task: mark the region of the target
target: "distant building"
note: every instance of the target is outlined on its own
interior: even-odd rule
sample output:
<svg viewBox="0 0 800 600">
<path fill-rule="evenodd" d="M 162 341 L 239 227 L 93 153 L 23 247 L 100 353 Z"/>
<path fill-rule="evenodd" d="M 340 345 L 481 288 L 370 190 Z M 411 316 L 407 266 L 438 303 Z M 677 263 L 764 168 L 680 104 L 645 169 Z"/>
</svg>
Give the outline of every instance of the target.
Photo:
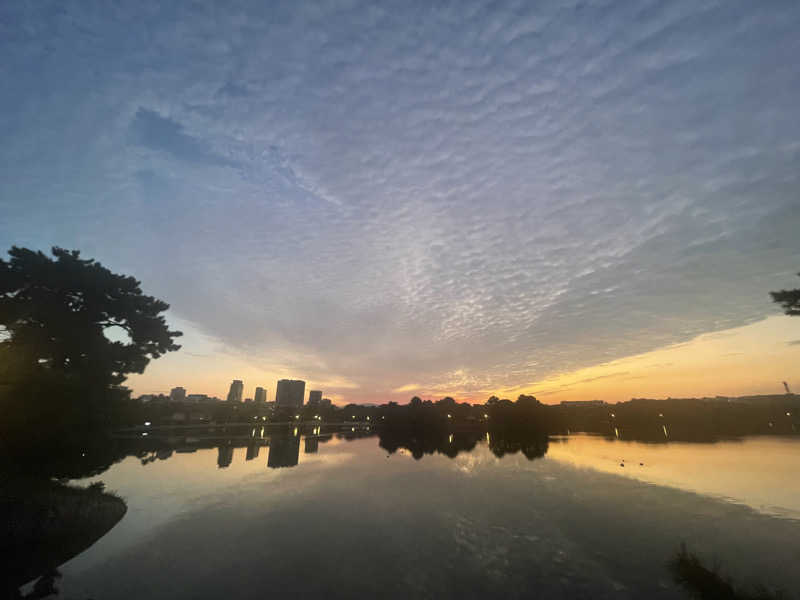
<svg viewBox="0 0 800 600">
<path fill-rule="evenodd" d="M 254 397 L 254 401 L 257 403 L 266 403 L 266 390 L 261 387 L 256 387 Z"/>
<path fill-rule="evenodd" d="M 170 393 L 170 402 L 186 402 L 186 389 L 182 387 L 173 387 Z"/>
<path fill-rule="evenodd" d="M 305 381 L 299 380 L 284 380 L 278 381 L 276 389 L 276 403 L 277 407 L 284 407 L 299 408 L 303 406 L 304 402 Z"/>
<path fill-rule="evenodd" d="M 202 404 L 217 402 L 221 400 L 218 398 L 209 396 L 206 394 L 188 394 L 187 397 L 187 402 L 194 403 Z"/>
<path fill-rule="evenodd" d="M 227 398 L 227 402 L 232 402 L 241 403 L 243 398 L 243 382 L 240 380 L 233 380 L 230 386 L 229 392 Z"/>
<path fill-rule="evenodd" d="M 309 393 L 308 406 L 319 406 L 322 400 L 322 391 L 316 390 L 310 390 Z"/>
<path fill-rule="evenodd" d="M 332 405 L 332 401 L 328 398 L 323 398 L 320 403 L 320 408 L 330 408 Z"/>
</svg>

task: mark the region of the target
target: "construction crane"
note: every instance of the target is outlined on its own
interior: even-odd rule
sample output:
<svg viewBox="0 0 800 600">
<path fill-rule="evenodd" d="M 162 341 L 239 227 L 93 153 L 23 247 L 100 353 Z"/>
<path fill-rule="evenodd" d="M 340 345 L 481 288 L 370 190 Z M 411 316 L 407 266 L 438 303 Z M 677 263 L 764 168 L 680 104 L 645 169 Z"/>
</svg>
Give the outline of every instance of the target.
<svg viewBox="0 0 800 600">
<path fill-rule="evenodd" d="M 785 381 L 782 382 L 786 392 L 786 394 L 791 395 L 792 393 L 790 390 L 790 389 L 787 382 Z"/>
</svg>

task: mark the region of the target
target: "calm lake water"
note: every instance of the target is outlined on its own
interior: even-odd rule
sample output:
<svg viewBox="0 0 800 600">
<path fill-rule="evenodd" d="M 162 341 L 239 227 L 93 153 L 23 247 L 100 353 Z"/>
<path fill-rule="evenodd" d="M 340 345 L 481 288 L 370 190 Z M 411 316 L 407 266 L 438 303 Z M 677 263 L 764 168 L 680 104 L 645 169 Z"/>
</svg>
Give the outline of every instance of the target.
<svg viewBox="0 0 800 600">
<path fill-rule="evenodd" d="M 269 447 L 199 449 L 193 452 L 166 452 L 147 458 L 128 457 L 99 476 L 78 483 L 101 480 L 125 499 L 129 510 L 119 524 L 93 546 L 61 567 L 61 595 L 72 598 L 253 598 L 258 597 L 479 598 L 495 597 L 594 598 L 686 598 L 673 582 L 665 564 L 683 542 L 711 564 L 716 561 L 739 582 L 760 582 L 795 593 L 800 591 L 800 439 L 758 438 L 710 444 L 643 444 L 579 435 L 549 440 L 544 457 L 529 459 L 521 452 L 496 457 L 485 440 L 452 458 L 438 452 L 416 459 L 404 448 L 390 455 L 374 437 L 352 440 L 272 439 Z"/>
</svg>

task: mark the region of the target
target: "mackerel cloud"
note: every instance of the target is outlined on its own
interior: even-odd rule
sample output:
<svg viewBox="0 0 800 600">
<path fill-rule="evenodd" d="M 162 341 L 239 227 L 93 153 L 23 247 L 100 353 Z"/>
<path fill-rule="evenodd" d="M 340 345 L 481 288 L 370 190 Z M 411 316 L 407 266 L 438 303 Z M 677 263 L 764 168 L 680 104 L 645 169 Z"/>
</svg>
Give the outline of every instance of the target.
<svg viewBox="0 0 800 600">
<path fill-rule="evenodd" d="M 790 284 L 800 262 L 800 70 L 800 5 L 794 2 L 663 3 L 527 2 L 461 3 L 234 3 L 224 11 L 209 4 L 129 3 L 118 7 L 6 2 L 0 8 L 0 132 L 0 244 L 74 247 L 144 281 L 146 291 L 170 301 L 173 314 L 251 361 L 287 365 L 299 376 L 339 379 L 354 399 L 407 394 L 415 388 L 476 394 L 686 340 L 696 335 L 749 323 L 774 312 L 765 291 Z"/>
</svg>

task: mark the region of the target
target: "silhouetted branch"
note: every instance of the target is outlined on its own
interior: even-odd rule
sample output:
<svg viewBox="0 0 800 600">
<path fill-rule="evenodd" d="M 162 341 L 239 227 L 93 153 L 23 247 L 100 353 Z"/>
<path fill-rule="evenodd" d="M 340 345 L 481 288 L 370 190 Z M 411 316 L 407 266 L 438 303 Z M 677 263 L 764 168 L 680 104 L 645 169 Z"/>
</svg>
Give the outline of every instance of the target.
<svg viewBox="0 0 800 600">
<path fill-rule="evenodd" d="M 782 290 L 770 293 L 774 302 L 781 304 L 784 310 L 787 315 L 796 316 L 800 315 L 800 289 L 796 289 L 792 290 Z"/>
</svg>

